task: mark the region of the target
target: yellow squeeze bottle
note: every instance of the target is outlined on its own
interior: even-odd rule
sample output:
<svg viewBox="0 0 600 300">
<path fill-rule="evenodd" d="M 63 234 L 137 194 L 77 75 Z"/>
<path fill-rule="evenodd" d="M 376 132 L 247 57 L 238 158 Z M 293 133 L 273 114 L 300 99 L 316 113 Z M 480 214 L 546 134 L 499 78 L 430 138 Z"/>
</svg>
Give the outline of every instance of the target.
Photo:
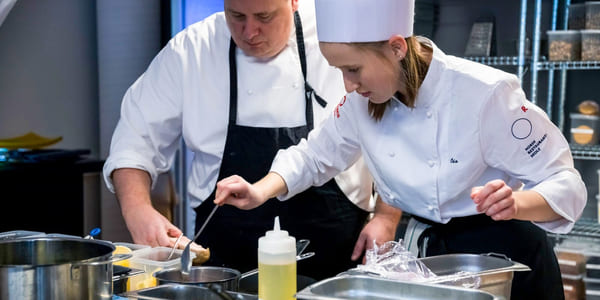
<svg viewBox="0 0 600 300">
<path fill-rule="evenodd" d="M 284 300 L 295 299 L 294 296 L 297 290 L 296 275 L 296 246 L 295 238 L 288 235 L 288 231 L 280 230 L 279 217 L 275 217 L 274 230 L 266 232 L 265 236 L 259 238 L 258 249 L 258 292 L 259 300 Z"/>
</svg>

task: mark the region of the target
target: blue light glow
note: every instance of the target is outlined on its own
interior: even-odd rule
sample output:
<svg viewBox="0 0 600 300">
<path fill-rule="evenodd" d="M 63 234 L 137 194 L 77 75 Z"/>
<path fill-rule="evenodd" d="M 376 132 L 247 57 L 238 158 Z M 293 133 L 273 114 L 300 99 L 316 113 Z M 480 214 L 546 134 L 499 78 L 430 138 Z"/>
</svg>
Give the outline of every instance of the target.
<svg viewBox="0 0 600 300">
<path fill-rule="evenodd" d="M 223 0 L 182 0 L 183 4 L 183 23 L 185 27 L 196 22 L 200 21 L 205 18 L 216 12 L 223 11 L 223 7 L 224 3 Z"/>
</svg>

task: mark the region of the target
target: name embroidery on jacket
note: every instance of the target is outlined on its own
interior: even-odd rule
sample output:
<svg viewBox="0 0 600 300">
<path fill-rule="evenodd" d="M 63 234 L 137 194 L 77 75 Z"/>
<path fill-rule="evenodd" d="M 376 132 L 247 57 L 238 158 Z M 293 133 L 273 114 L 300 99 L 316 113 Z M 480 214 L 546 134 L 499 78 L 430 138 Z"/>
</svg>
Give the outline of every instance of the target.
<svg viewBox="0 0 600 300">
<path fill-rule="evenodd" d="M 525 150 L 530 157 L 532 158 L 538 154 L 541 150 L 541 149 L 540 145 L 546 140 L 547 136 L 545 133 L 539 141 L 533 140 L 525 149 Z"/>
</svg>

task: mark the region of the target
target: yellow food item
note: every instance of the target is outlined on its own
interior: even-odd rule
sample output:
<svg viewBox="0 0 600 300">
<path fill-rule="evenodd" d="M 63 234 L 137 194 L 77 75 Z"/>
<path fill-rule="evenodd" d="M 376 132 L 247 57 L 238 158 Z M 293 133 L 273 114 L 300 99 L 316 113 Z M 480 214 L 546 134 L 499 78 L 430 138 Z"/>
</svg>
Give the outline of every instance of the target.
<svg viewBox="0 0 600 300">
<path fill-rule="evenodd" d="M 145 273 L 144 273 L 131 277 L 128 282 L 128 290 L 138 290 L 157 286 L 157 279 L 152 275 L 156 272 L 160 271 L 163 268 L 159 268 L 149 269 L 145 270 Z"/>
<path fill-rule="evenodd" d="M 593 129 L 590 127 L 585 125 L 581 125 L 576 128 L 578 130 L 576 131 L 572 130 L 572 135 L 574 140 L 577 144 L 581 144 L 583 145 L 588 144 L 592 141 L 593 137 Z"/>
<path fill-rule="evenodd" d="M 128 254 L 132 253 L 132 250 L 130 248 L 120 245 L 116 245 L 116 249 L 113 251 L 113 255 L 120 254 Z M 130 267 L 130 264 L 129 259 L 125 259 L 125 260 L 118 261 L 113 263 L 115 265 L 117 265 L 125 267 Z"/>
<path fill-rule="evenodd" d="M 157 286 L 157 281 L 155 277 L 150 276 L 141 281 L 137 283 L 136 288 L 136 290 Z"/>
<path fill-rule="evenodd" d="M 582 102 L 577 106 L 578 110 L 581 114 L 590 115 L 598 115 L 600 110 L 600 107 L 598 103 L 592 100 L 587 100 Z"/>
<path fill-rule="evenodd" d="M 62 136 L 51 138 L 44 137 L 32 132 L 28 132 L 27 134 L 21 136 L 10 138 L 4 139 L 0 139 L 0 148 L 5 148 L 10 150 L 15 149 L 24 148 L 33 149 L 37 149 L 55 144 L 62 140 Z"/>
<path fill-rule="evenodd" d="M 204 248 L 194 242 L 190 246 L 190 251 L 194 252 L 196 255 L 192 262 L 193 265 L 200 265 L 206 262 L 210 257 L 210 249 L 208 248 Z"/>
<path fill-rule="evenodd" d="M 190 251 L 196 254 L 196 256 L 191 263 L 194 265 L 200 265 L 206 262 L 210 257 L 210 248 L 205 248 L 194 242 L 190 246 Z M 177 245 L 177 249 L 183 250 L 188 243 L 189 243 L 190 239 L 184 236 L 183 236 Z M 170 237 L 171 243 L 173 246 L 177 240 L 177 237 Z"/>
</svg>

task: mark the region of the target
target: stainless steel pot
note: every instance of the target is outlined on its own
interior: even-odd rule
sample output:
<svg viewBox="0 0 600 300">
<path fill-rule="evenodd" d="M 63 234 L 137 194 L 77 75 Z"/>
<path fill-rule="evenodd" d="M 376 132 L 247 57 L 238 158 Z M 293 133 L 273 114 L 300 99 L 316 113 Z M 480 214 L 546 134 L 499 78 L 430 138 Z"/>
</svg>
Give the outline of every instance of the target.
<svg viewBox="0 0 600 300">
<path fill-rule="evenodd" d="M 112 262 L 123 258 L 116 259 L 111 255 L 115 248 L 111 243 L 102 241 L 73 238 L 61 238 L 40 237 L 36 238 L 26 238 L 14 240 L 0 241 L 0 300 L 33 299 L 112 299 Z"/>
<path fill-rule="evenodd" d="M 239 281 L 242 276 L 238 270 L 222 267 L 200 266 L 193 266 L 190 271 L 189 276 L 182 274 L 181 269 L 167 269 L 156 272 L 153 275 L 157 280 L 158 285 L 173 283 L 200 286 L 219 285 L 226 290 L 237 292 L 239 288 Z"/>
</svg>

